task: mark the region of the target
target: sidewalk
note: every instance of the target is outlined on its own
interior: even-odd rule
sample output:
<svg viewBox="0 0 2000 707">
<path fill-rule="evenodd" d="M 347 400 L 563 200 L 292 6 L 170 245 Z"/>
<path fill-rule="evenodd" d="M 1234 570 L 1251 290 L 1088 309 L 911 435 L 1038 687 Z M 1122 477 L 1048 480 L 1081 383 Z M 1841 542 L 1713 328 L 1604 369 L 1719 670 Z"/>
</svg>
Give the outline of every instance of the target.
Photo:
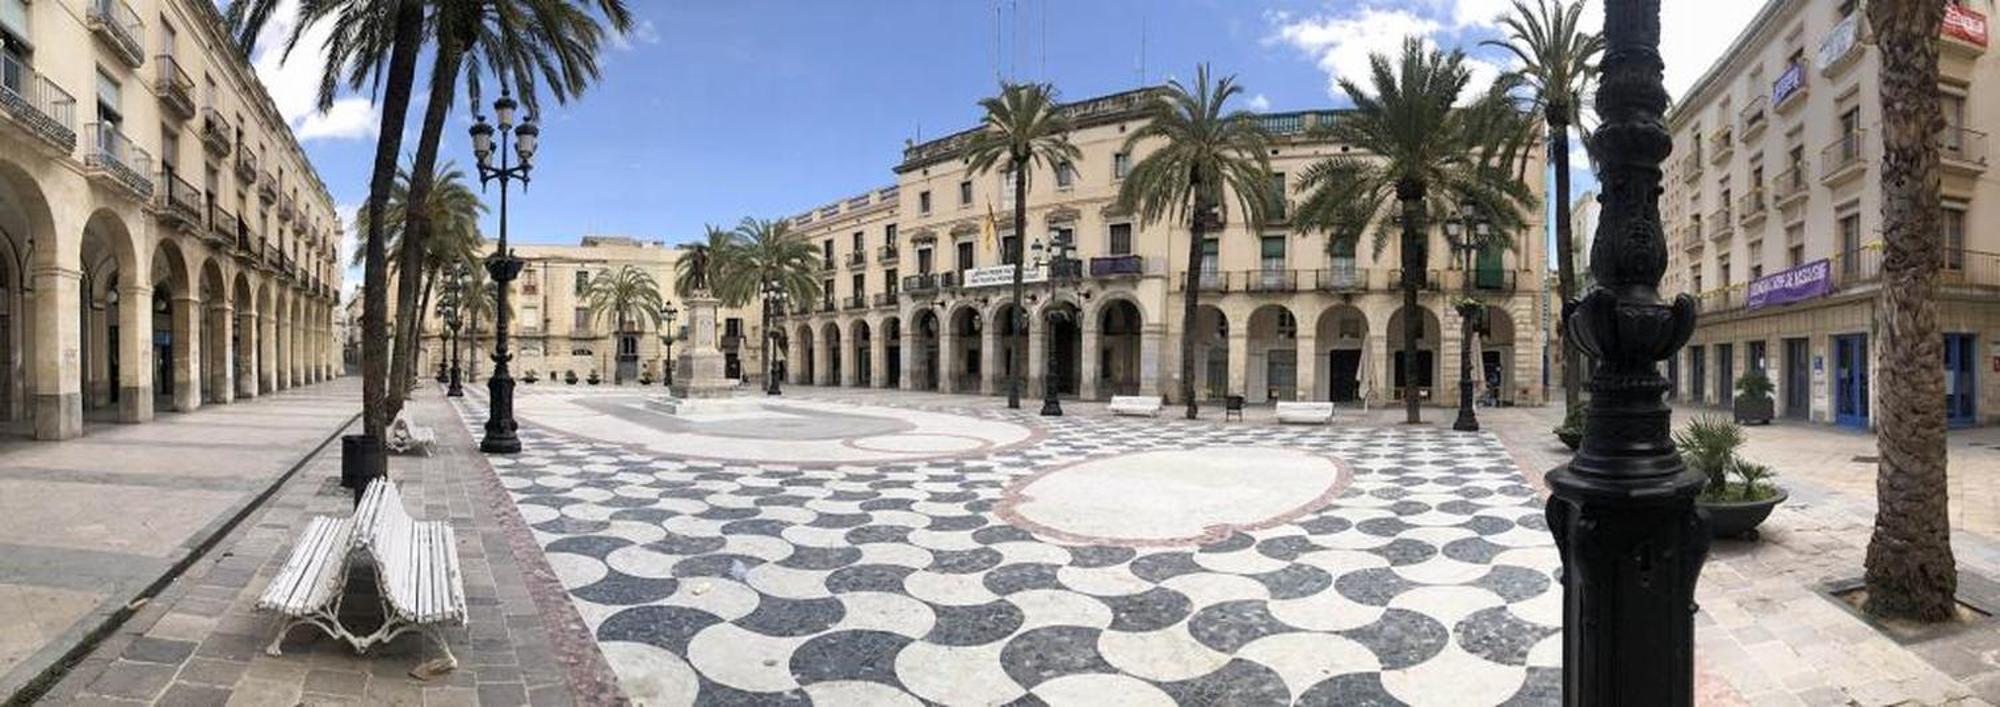
<svg viewBox="0 0 2000 707">
<path fill-rule="evenodd" d="M 409 671 L 439 654 L 430 640 L 412 632 L 358 656 L 347 646 L 308 626 L 287 632 L 280 657 L 263 652 L 281 623 L 274 615 L 257 611 L 254 604 L 311 516 L 350 514 L 352 495 L 338 485 L 339 447 L 329 446 L 189 569 L 58 683 L 45 699 L 54 704 L 270 705 L 325 704 L 412 705 L 560 705 L 614 702 L 617 688 L 559 586 L 510 505 L 495 506 L 502 492 L 461 421 L 431 385 L 423 385 L 406 411 L 417 423 L 435 429 L 440 437 L 434 457 L 390 456 L 389 468 L 413 517 L 448 520 L 456 532 L 469 610 L 468 626 L 445 631 L 459 669 L 428 680 L 412 678 Z M 379 619 L 370 570 L 363 562 L 351 574 L 342 620 L 369 626 Z"/>
<path fill-rule="evenodd" d="M 86 436 L 58 443 L 19 441 L 0 442 L 0 697 L 16 694 L 180 564 L 358 412 L 359 381 L 345 378 L 226 405 L 209 406 L 191 413 L 166 413 L 146 424 L 93 426 Z"/>
</svg>

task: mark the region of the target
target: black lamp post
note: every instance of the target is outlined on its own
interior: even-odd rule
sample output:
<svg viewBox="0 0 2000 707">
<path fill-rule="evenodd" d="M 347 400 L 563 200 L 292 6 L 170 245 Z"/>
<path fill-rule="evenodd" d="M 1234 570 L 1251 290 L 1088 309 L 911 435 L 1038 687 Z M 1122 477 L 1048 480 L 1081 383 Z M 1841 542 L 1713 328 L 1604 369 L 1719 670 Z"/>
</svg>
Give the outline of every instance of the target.
<svg viewBox="0 0 2000 707">
<path fill-rule="evenodd" d="M 774 308 L 783 306 L 789 297 L 781 285 L 775 282 L 767 282 L 762 290 L 765 337 L 764 355 L 767 362 L 765 374 L 767 382 L 765 393 L 772 396 L 782 395 L 779 378 L 777 350 L 778 333 L 772 325 Z"/>
<path fill-rule="evenodd" d="M 1460 214 L 1446 222 L 1445 227 L 1453 248 L 1463 256 L 1462 284 L 1463 298 L 1456 307 L 1461 319 L 1461 357 L 1459 391 L 1459 405 L 1453 429 L 1457 431 L 1476 431 L 1480 429 L 1474 408 L 1475 390 L 1473 337 L 1477 328 L 1477 322 L 1483 313 L 1483 305 L 1473 297 L 1473 270 L 1474 256 L 1490 231 L 1490 224 L 1478 216 L 1473 206 L 1468 203 L 1463 206 Z"/>
<path fill-rule="evenodd" d="M 508 330 L 511 313 L 508 299 L 510 284 L 523 268 L 523 262 L 508 249 L 508 183 L 519 180 L 524 191 L 529 182 L 533 159 L 538 145 L 539 129 L 532 114 L 517 128 L 514 124 L 517 102 L 503 89 L 503 95 L 493 103 L 499 136 L 496 146 L 495 129 L 482 115 L 470 130 L 482 187 L 494 180 L 500 181 L 499 230 L 497 248 L 484 262 L 496 289 L 494 350 L 491 356 L 495 368 L 488 381 L 490 404 L 480 448 L 485 453 L 511 454 L 521 451 L 513 409 L 514 381 L 509 372 Z M 510 134 L 519 165 L 510 164 L 506 148 Z M 491 161 L 496 149 L 500 154 L 500 166 L 494 167 Z"/>
<path fill-rule="evenodd" d="M 1051 237 L 1047 247 L 1039 238 L 1032 246 L 1035 256 L 1036 266 L 1045 270 L 1050 291 L 1049 307 L 1054 305 L 1056 294 L 1067 277 L 1068 265 L 1075 251 L 1073 243 L 1059 232 Z M 1063 411 L 1060 404 L 1053 325 L 1044 324 L 1042 333 L 1047 341 L 1043 382 L 1044 394 L 1040 416 L 1063 416 Z"/>
<path fill-rule="evenodd" d="M 670 302 L 662 306 L 660 311 L 661 319 L 661 337 L 663 345 L 663 386 L 672 387 L 675 365 L 672 355 L 672 344 L 675 338 L 674 323 L 677 316 L 677 310 Z"/>
<path fill-rule="evenodd" d="M 1662 118 L 1668 98 L 1661 79 L 1659 0 L 1607 0 L 1605 10 L 1605 49 L 1595 101 L 1601 124 L 1591 137 L 1603 176 L 1602 213 L 1589 264 L 1597 286 L 1563 307 L 1563 335 L 1600 362 L 1589 384 L 1592 392 L 1580 448 L 1571 462 L 1545 477 L 1553 494 L 1545 513 L 1563 562 L 1564 616 L 1564 697 L 1568 705 L 1693 705 L 1694 589 L 1710 543 L 1707 521 L 1694 504 L 1705 478 L 1685 467 L 1670 438 L 1671 412 L 1661 399 L 1668 389 L 1658 365 L 1683 347 L 1696 326 L 1697 301 L 1686 293 L 1667 303 L 1658 288 L 1668 258 L 1658 205 L 1663 162 L 1673 149 Z"/>
<path fill-rule="evenodd" d="M 444 303 L 444 323 L 450 333 L 449 348 L 450 367 L 448 375 L 447 397 L 463 397 L 460 343 L 460 333 L 463 323 L 460 314 L 460 306 L 466 294 L 466 271 L 462 263 L 454 266 L 450 276 L 448 299 Z"/>
</svg>

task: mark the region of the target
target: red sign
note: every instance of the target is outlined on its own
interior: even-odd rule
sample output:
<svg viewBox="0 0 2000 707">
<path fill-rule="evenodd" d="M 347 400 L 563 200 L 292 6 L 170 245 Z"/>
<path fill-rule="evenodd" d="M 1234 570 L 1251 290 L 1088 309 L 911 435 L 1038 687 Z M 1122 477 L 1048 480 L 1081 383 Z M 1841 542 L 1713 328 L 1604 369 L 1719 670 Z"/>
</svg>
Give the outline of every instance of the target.
<svg viewBox="0 0 2000 707">
<path fill-rule="evenodd" d="M 1950 2 L 1945 5 L 1945 15 L 1941 25 L 1941 34 L 1983 47 L 1988 43 L 1989 30 L 1987 18 L 1976 11 L 1967 8 L 1955 2 Z"/>
</svg>

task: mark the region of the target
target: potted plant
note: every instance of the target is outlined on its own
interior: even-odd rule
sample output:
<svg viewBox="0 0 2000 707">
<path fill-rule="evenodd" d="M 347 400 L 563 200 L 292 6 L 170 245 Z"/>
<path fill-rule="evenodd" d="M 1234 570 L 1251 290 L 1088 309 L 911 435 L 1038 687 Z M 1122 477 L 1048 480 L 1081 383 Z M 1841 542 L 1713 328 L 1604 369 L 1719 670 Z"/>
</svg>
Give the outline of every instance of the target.
<svg viewBox="0 0 2000 707">
<path fill-rule="evenodd" d="M 526 383 L 532 385 L 538 381 L 538 374 L 533 370 L 531 369 L 526 371 L 522 379 Z"/>
<path fill-rule="evenodd" d="M 638 383 L 643 386 L 651 385 L 653 379 L 650 370 L 640 372 Z"/>
<path fill-rule="evenodd" d="M 1774 385 L 1765 372 L 1759 367 L 1752 367 L 1734 383 L 1736 394 L 1733 400 L 1733 413 L 1735 421 L 1741 424 L 1769 424 L 1775 415 Z"/>
<path fill-rule="evenodd" d="M 588 384 L 594 386 L 600 384 L 602 380 L 598 372 L 594 369 L 589 372 L 587 380 Z"/>
<path fill-rule="evenodd" d="M 1553 430 L 1560 440 L 1572 451 L 1578 450 L 1583 433 L 1585 420 L 1584 414 L 1580 406 L 1568 410 L 1565 416 L 1564 422 Z"/>
<path fill-rule="evenodd" d="M 1719 538 L 1746 536 L 1754 537 L 1755 530 L 1788 495 L 1785 490 L 1769 482 L 1774 472 L 1767 467 L 1738 457 L 1737 453 L 1744 441 L 1743 428 L 1734 421 L 1717 416 L 1703 416 L 1692 419 L 1675 437 L 1675 443 L 1688 467 L 1703 474 L 1708 480 L 1696 502 L 1709 516 L 1712 536 Z"/>
<path fill-rule="evenodd" d="M 578 378 L 572 369 L 570 370 L 566 370 L 564 376 L 564 382 L 569 385 L 574 385 L 578 382 Z"/>
</svg>

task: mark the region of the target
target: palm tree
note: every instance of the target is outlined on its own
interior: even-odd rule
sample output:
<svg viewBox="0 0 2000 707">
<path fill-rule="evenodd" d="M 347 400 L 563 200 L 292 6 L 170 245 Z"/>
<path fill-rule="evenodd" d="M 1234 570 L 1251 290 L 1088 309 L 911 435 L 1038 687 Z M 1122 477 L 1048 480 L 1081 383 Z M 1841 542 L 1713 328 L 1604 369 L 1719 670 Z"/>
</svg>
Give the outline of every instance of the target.
<svg viewBox="0 0 2000 707">
<path fill-rule="evenodd" d="M 298 20 L 286 41 L 282 56 L 289 56 L 308 28 L 322 21 L 334 21 L 332 35 L 323 49 L 330 55 L 320 89 L 320 109 L 330 108 L 335 88 L 344 77 L 351 87 L 375 82 L 382 90 L 381 116 L 364 218 L 362 346 L 364 434 L 380 442 L 386 434 L 389 363 L 387 318 L 386 241 L 382 224 L 393 183 L 414 82 L 415 66 L 424 28 L 424 0 L 301 0 Z M 226 19 L 246 54 L 254 48 L 257 37 L 282 0 L 231 0 Z M 353 61 L 365 45 L 371 61 L 366 65 Z"/>
<path fill-rule="evenodd" d="M 592 321 L 609 318 L 614 333 L 623 331 L 626 324 L 651 321 L 657 329 L 661 323 L 661 311 L 665 303 L 657 281 L 650 272 L 629 264 L 614 271 L 601 272 L 591 280 L 582 295 Z"/>
<path fill-rule="evenodd" d="M 483 242 L 478 220 L 487 210 L 486 204 L 464 183 L 464 174 L 451 162 L 439 166 L 433 181 L 437 186 L 430 194 L 427 215 L 432 225 L 431 237 L 421 241 L 421 256 L 415 269 L 423 283 L 414 313 L 420 338 L 423 312 L 428 312 L 436 280 L 460 262 L 478 266 L 478 252 Z M 389 253 L 387 267 L 391 272 L 402 273 L 403 245 L 409 238 L 411 174 L 406 170 L 399 170 L 385 219 Z M 417 341 L 411 340 L 396 351 L 394 356 L 407 358 L 414 365 Z M 400 407 L 400 399 L 389 400 L 389 415 L 393 418 Z M 399 367 L 405 375 L 415 375 L 414 369 Z M 358 263 L 362 256 L 358 251 L 354 258 Z"/>
<path fill-rule="evenodd" d="M 731 266 L 733 259 L 732 251 L 740 246 L 741 240 L 735 232 L 713 225 L 705 226 L 704 240 L 701 245 L 707 252 L 702 276 L 711 297 L 724 280 L 724 269 Z M 675 282 L 675 292 L 685 299 L 695 296 L 695 259 L 691 257 L 681 257 L 676 261 Z M 736 302 L 729 306 L 742 306 L 743 302 Z"/>
<path fill-rule="evenodd" d="M 1173 79 L 1145 110 L 1145 123 L 1130 134 L 1122 147 L 1127 155 L 1146 142 L 1157 141 L 1161 145 L 1131 168 L 1120 186 L 1115 208 L 1138 214 L 1146 224 L 1169 218 L 1190 228 L 1183 292 L 1180 391 L 1188 420 L 1198 415 L 1194 389 L 1196 325 L 1204 235 L 1221 227 L 1226 220 L 1226 194 L 1232 192 L 1252 228 L 1261 226 L 1268 203 L 1270 136 L 1255 113 L 1227 108 L 1229 100 L 1244 92 L 1232 76 L 1212 82 L 1208 65 L 1199 65 L 1193 89 Z"/>
<path fill-rule="evenodd" d="M 1514 54 L 1522 66 L 1513 73 L 1533 95 L 1547 129 L 1547 154 L 1555 175 L 1555 221 L 1559 300 L 1566 303 L 1577 297 L 1575 253 L 1571 223 L 1569 144 L 1570 126 L 1580 124 L 1582 97 L 1597 75 L 1596 61 L 1604 47 L 1602 35 L 1582 31 L 1578 25 L 1585 2 L 1568 3 L 1564 0 L 1537 0 L 1533 10 L 1523 0 L 1515 0 L 1513 14 L 1500 19 L 1508 34 L 1506 41 L 1490 40 L 1481 44 L 1501 47 Z M 1562 344 L 1562 377 L 1566 409 L 1575 410 L 1579 404 L 1581 384 L 1579 351 L 1566 337 Z"/>
<path fill-rule="evenodd" d="M 1483 216 L 1496 232 L 1521 230 L 1537 200 L 1519 173 L 1525 122 L 1507 95 L 1511 83 L 1502 79 L 1468 107 L 1454 108 L 1469 79 L 1462 51 L 1440 52 L 1413 38 L 1406 41 L 1398 62 L 1379 54 L 1370 56 L 1370 91 L 1344 78 L 1338 84 L 1355 106 L 1318 131 L 1322 138 L 1368 155 L 1340 154 L 1316 162 L 1304 172 L 1296 189 L 1305 195 L 1293 219 L 1302 228 L 1328 232 L 1329 248 L 1350 246 L 1372 232 L 1374 250 L 1378 258 L 1389 243 L 1390 225 L 1399 227 L 1403 294 L 1404 397 L 1407 423 L 1420 423 L 1415 352 L 1423 321 L 1417 300 L 1427 269 L 1430 214 L 1458 214 L 1462 208 Z"/>
<path fill-rule="evenodd" d="M 965 150 L 969 172 L 985 175 L 997 166 L 1013 183 L 1013 228 L 1015 235 L 1011 248 L 1003 255 L 1013 263 L 1012 286 L 1014 347 L 1008 380 L 1008 408 L 1020 408 L 1021 378 L 1026 365 L 1026 318 L 1023 307 L 1023 250 L 1026 239 L 1026 204 L 1030 170 L 1045 163 L 1057 170 L 1067 169 L 1082 157 L 1079 149 L 1067 139 L 1073 126 L 1056 101 L 1051 84 L 1002 82 L 999 93 L 978 102 L 985 111 L 981 130 L 973 135 Z"/>
<path fill-rule="evenodd" d="M 734 231 L 736 244 L 725 252 L 711 254 L 712 267 L 719 268 L 720 278 L 711 283 L 714 294 L 725 307 L 742 307 L 753 301 L 763 300 L 761 318 L 766 335 L 761 350 L 761 369 L 767 376 L 771 370 L 773 312 L 769 300 L 762 299 L 768 287 L 780 292 L 791 302 L 812 302 L 820 296 L 821 285 L 816 275 L 821 263 L 819 250 L 800 233 L 790 230 L 790 221 L 744 218 Z"/>
<path fill-rule="evenodd" d="M 1937 317 L 1937 282 L 1943 255 L 1940 239 L 1940 132 L 1945 126 L 1937 91 L 1938 67 L 1937 29 L 1942 19 L 1942 2 L 1877 2 L 1868 4 L 1867 13 L 1881 57 L 1879 92 L 1883 105 L 1898 106 L 1882 117 L 1883 285 L 1877 322 L 1884 339 L 1879 356 L 1877 514 L 1865 561 L 1866 610 L 1875 615 L 1930 621 L 1947 620 L 1955 614 L 1956 575 L 1948 510 L 1946 419 L 1940 330 Z"/>
</svg>

